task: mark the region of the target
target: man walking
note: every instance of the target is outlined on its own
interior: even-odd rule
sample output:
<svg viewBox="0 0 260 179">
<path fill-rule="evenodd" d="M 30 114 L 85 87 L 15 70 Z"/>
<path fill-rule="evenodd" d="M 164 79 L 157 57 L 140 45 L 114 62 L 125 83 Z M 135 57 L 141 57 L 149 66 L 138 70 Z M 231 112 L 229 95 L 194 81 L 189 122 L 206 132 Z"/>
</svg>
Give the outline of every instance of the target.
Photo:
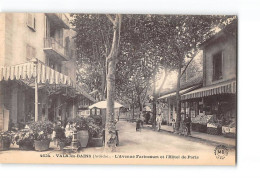
<svg viewBox="0 0 260 179">
<path fill-rule="evenodd" d="M 156 119 L 157 125 L 157 131 L 159 132 L 161 128 L 162 118 L 161 113 L 159 113 Z"/>
</svg>

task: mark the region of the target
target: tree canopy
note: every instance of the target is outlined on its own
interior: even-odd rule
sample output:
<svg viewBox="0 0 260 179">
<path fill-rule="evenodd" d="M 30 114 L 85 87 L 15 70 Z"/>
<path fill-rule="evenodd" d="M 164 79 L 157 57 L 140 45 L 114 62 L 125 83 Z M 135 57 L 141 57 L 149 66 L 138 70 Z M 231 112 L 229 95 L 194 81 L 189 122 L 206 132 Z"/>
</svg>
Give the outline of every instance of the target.
<svg viewBox="0 0 260 179">
<path fill-rule="evenodd" d="M 120 36 L 120 42 L 119 59 L 116 65 L 116 88 L 117 96 L 123 100 L 128 101 L 131 99 L 132 93 L 139 94 L 143 97 L 146 93 L 147 89 L 151 87 L 153 77 L 161 69 L 176 70 L 179 66 L 183 67 L 186 63 L 185 58 L 192 58 L 201 43 L 214 34 L 217 28 L 222 28 L 228 19 L 232 19 L 232 16 L 211 16 L 171 15 L 123 15 Z M 75 37 L 75 42 L 77 46 L 78 63 L 81 67 L 83 62 L 86 70 L 79 71 L 79 79 L 88 85 L 89 91 L 98 90 L 100 94 L 104 93 L 105 88 L 106 62 L 105 58 L 111 48 L 111 44 L 113 29 L 112 25 L 104 14 L 72 14 L 73 19 L 72 24 L 77 34 Z"/>
</svg>

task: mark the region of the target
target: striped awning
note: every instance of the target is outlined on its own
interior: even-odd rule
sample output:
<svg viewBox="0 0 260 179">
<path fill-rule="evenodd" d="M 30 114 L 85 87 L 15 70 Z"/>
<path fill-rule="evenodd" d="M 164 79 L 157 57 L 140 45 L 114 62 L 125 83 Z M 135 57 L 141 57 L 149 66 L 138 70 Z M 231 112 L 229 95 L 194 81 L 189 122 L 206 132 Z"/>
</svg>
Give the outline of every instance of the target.
<svg viewBox="0 0 260 179">
<path fill-rule="evenodd" d="M 197 85 L 195 85 L 191 87 L 187 88 L 184 89 L 179 92 L 181 95 L 191 91 L 197 88 L 201 87 L 201 84 Z M 158 100 L 167 98 L 172 97 L 176 95 L 176 92 L 172 92 L 174 93 L 170 93 L 166 95 L 159 97 Z"/>
<path fill-rule="evenodd" d="M 37 67 L 37 83 L 40 85 L 51 85 L 53 84 L 62 86 L 66 87 L 70 87 L 76 90 L 77 92 L 78 93 L 83 95 L 93 101 L 95 101 L 95 99 L 93 98 L 87 93 L 69 77 L 51 68 L 40 62 L 39 62 L 36 67 Z M 31 62 L 27 62 L 22 64 L 10 66 L 0 66 L 0 81 L 17 80 L 23 81 L 23 82 L 29 86 L 34 87 L 34 83 L 33 83 L 36 76 L 36 70 L 35 66 L 36 65 Z"/>
<path fill-rule="evenodd" d="M 195 98 L 199 98 L 207 96 L 222 94 L 236 94 L 236 80 L 230 80 L 232 81 L 227 81 L 216 84 L 210 86 L 206 86 L 195 90 L 185 94 L 181 96 L 181 99 L 184 100 Z"/>
</svg>

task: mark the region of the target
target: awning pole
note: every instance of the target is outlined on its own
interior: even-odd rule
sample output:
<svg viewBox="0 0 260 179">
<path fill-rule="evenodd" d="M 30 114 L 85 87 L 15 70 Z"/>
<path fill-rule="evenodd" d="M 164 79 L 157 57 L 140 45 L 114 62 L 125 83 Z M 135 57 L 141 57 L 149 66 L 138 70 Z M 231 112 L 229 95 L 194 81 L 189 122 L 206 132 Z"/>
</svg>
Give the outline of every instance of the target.
<svg viewBox="0 0 260 179">
<path fill-rule="evenodd" d="M 38 121 L 38 85 L 37 81 L 38 75 L 38 67 L 37 69 L 38 63 L 38 59 L 34 59 L 32 60 L 35 66 L 35 121 Z"/>
</svg>

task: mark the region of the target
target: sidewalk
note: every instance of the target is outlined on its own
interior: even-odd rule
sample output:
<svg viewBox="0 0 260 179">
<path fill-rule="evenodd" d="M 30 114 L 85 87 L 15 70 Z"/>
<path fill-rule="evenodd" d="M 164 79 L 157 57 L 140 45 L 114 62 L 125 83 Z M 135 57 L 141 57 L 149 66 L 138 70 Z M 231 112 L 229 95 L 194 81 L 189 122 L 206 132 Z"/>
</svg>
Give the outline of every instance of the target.
<svg viewBox="0 0 260 179">
<path fill-rule="evenodd" d="M 191 132 L 191 136 L 188 137 L 190 137 L 200 139 L 205 141 L 212 142 L 225 145 L 232 147 L 235 147 L 236 145 L 236 139 L 232 138 L 228 138 L 223 136 L 214 135 L 206 134 L 208 133 L 203 133 L 192 131 Z M 162 125 L 161 128 L 162 131 L 171 132 L 173 131 L 172 126 Z"/>
</svg>

